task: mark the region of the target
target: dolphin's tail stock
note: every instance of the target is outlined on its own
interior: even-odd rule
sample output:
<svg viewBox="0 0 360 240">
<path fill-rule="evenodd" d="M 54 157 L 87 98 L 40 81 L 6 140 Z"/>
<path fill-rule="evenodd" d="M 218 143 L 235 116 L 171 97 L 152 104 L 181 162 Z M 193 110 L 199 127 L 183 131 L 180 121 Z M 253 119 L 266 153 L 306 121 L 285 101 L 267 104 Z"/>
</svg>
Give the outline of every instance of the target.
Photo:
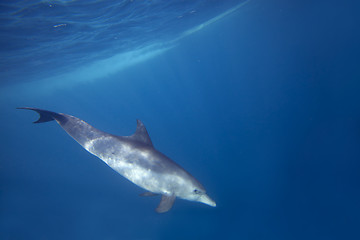
<svg viewBox="0 0 360 240">
<path fill-rule="evenodd" d="M 66 121 L 66 118 L 62 115 L 61 114 L 49 111 L 35 108 L 25 107 L 20 107 L 16 109 L 22 109 L 31 110 L 35 111 L 40 115 L 38 120 L 32 123 L 42 123 L 51 121 L 55 120 L 58 122 Z"/>
</svg>

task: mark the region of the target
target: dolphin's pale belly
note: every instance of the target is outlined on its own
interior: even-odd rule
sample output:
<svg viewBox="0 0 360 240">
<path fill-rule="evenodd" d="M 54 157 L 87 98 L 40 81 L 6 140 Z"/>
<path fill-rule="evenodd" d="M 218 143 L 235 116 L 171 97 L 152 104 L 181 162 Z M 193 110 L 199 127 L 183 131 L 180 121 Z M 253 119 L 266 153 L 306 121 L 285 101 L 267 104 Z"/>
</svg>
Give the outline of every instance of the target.
<svg viewBox="0 0 360 240">
<path fill-rule="evenodd" d="M 186 184 L 183 180 L 182 175 L 188 174 L 170 160 L 164 162 L 164 158 L 158 153 L 154 153 L 154 149 L 143 146 L 135 147 L 135 148 L 128 143 L 120 139 L 111 135 L 89 140 L 84 146 L 87 150 L 101 159 L 114 170 L 132 182 L 145 189 L 152 192 L 162 194 L 172 194 L 178 192 L 182 186 Z M 162 157 L 161 162 L 156 156 Z"/>
</svg>

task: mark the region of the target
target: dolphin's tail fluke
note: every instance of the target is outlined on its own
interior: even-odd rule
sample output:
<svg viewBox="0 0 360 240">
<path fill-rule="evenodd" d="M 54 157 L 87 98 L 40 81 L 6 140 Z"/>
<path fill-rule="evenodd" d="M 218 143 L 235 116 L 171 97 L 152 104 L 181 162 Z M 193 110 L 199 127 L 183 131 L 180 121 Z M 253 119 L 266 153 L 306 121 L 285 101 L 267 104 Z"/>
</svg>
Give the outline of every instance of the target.
<svg viewBox="0 0 360 240">
<path fill-rule="evenodd" d="M 36 111 L 40 115 L 38 120 L 32 123 L 42 123 L 51 121 L 55 120 L 59 121 L 64 120 L 65 117 L 60 114 L 53 112 L 45 110 L 35 108 L 25 107 L 20 107 L 16 109 L 23 109 Z"/>
</svg>

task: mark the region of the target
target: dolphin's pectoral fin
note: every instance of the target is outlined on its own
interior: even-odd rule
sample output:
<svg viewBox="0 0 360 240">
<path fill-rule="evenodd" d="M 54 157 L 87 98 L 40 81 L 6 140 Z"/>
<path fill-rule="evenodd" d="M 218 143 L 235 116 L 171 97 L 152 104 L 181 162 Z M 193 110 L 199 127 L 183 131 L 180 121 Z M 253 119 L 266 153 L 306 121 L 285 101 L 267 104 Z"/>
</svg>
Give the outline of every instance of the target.
<svg viewBox="0 0 360 240">
<path fill-rule="evenodd" d="M 140 194 L 140 196 L 145 197 L 157 196 L 158 194 L 151 192 L 143 192 L 145 193 Z"/>
<path fill-rule="evenodd" d="M 157 208 L 156 207 L 156 212 L 161 213 L 168 212 L 166 211 L 170 210 L 175 200 L 175 195 L 169 195 L 171 196 L 163 195 L 162 196 L 161 201 Z"/>
</svg>

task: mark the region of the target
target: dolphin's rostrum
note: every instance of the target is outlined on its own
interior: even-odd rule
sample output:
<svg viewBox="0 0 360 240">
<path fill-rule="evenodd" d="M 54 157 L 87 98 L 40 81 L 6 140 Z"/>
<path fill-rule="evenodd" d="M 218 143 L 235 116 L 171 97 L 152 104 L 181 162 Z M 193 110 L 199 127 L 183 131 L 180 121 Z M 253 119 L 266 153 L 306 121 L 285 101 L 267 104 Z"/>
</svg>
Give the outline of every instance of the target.
<svg viewBox="0 0 360 240">
<path fill-rule="evenodd" d="M 33 108 L 24 107 L 18 109 L 26 109 L 38 112 L 41 117 L 33 123 L 41 123 L 54 120 L 74 139 L 89 152 L 100 158 L 109 166 L 123 176 L 135 184 L 148 191 L 142 196 L 150 196 L 158 194 L 162 195 L 160 204 L 155 210 L 160 213 L 167 212 L 172 206 L 176 197 L 192 201 L 197 201 L 215 207 L 216 203 L 207 196 L 205 189 L 196 179 L 180 166 L 163 154 L 155 149 L 145 127 L 141 121 L 137 119 L 137 125 L 136 132 L 130 136 L 118 136 L 103 132 L 93 127 L 84 121 L 75 117 L 66 114 Z"/>
</svg>

